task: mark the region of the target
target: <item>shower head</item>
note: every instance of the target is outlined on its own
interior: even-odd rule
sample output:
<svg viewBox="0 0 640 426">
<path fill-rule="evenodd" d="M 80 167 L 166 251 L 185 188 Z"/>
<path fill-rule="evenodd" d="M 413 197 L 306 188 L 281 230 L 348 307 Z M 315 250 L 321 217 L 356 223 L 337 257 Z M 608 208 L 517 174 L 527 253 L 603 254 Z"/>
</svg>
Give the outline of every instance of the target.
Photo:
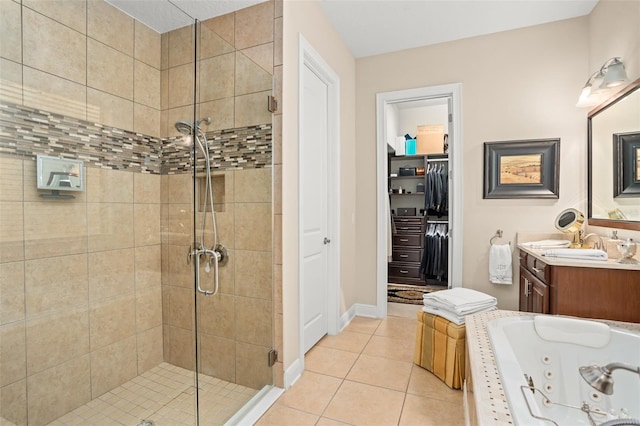
<svg viewBox="0 0 640 426">
<path fill-rule="evenodd" d="M 579 367 L 579 371 L 581 375 L 588 384 L 595 389 L 607 395 L 613 394 L 613 379 L 611 375 L 612 371 L 619 369 L 626 370 L 640 375 L 640 366 L 635 366 L 618 362 L 614 362 L 602 367 L 595 365 Z"/>
<path fill-rule="evenodd" d="M 590 366 L 584 366 L 579 368 L 579 371 L 584 380 L 593 388 L 607 395 L 611 395 L 613 392 L 613 380 L 610 371 L 606 367 L 602 367 L 595 365 Z"/>
<path fill-rule="evenodd" d="M 184 121 L 180 120 L 182 121 L 177 121 L 175 124 L 176 129 L 182 134 L 187 135 L 191 135 L 191 134 L 193 130 L 192 124 L 190 122 Z"/>
<path fill-rule="evenodd" d="M 182 134 L 187 135 L 191 135 L 192 131 L 193 131 L 193 127 L 192 123 L 184 120 L 180 120 L 175 123 L 175 128 Z M 200 123 L 211 124 L 211 118 L 207 117 L 196 121 L 195 124 L 196 131 L 200 131 L 199 127 Z"/>
</svg>

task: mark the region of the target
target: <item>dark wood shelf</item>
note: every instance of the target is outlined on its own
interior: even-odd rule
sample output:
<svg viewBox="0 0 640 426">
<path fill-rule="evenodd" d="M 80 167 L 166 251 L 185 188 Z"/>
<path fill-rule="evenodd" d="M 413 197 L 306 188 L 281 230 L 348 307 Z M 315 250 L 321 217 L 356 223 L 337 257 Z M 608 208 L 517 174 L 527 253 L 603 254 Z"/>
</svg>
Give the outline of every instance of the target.
<svg viewBox="0 0 640 426">
<path fill-rule="evenodd" d="M 389 179 L 393 180 L 402 179 L 423 179 L 426 177 L 423 175 L 414 175 L 410 176 L 397 176 L 391 177 L 390 175 Z"/>
</svg>

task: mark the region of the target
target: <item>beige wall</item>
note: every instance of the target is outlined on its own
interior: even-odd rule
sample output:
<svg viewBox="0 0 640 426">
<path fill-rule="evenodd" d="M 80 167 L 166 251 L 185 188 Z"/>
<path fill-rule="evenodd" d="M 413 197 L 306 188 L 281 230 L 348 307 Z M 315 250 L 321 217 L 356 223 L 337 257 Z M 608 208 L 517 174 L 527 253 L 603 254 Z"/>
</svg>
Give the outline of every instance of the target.
<svg viewBox="0 0 640 426">
<path fill-rule="evenodd" d="M 161 38 L 159 34 L 101 0 L 64 2 L 26 1 L 21 4 L 10 0 L 0 2 L 0 26 L 2 30 L 0 97 L 14 103 L 56 112 L 68 116 L 159 137 L 160 123 L 160 56 Z"/>
<path fill-rule="evenodd" d="M 200 372 L 211 376 L 256 389 L 272 383 L 272 372 L 265 361 L 272 344 L 273 324 L 272 285 L 271 168 L 216 172 L 214 178 L 214 194 L 218 239 L 229 251 L 229 262 L 220 268 L 220 283 L 219 294 L 207 297 L 197 294 Z M 193 266 L 186 263 L 186 255 L 192 242 L 193 216 L 191 185 L 192 174 L 162 175 L 162 251 L 162 293 L 164 333 L 164 360 L 181 367 L 193 370 L 195 364 L 193 284 Z M 213 271 L 208 273 L 201 267 L 201 287 L 206 290 L 213 290 Z M 213 241 L 211 214 L 207 214 L 205 225 L 205 245 L 210 246 Z M 204 213 L 198 205 L 196 229 L 199 236 Z M 199 179 L 198 193 L 204 190 L 204 179 Z"/>
<path fill-rule="evenodd" d="M 212 123 L 202 127 L 207 131 L 219 130 L 271 122 L 271 114 L 266 108 L 266 97 L 271 94 L 272 88 L 274 61 L 274 1 L 268 1 L 251 7 L 204 21 L 199 27 L 198 44 L 196 119 L 211 117 Z M 161 127 L 163 136 L 175 136 L 179 134 L 174 127 L 175 122 L 181 120 L 191 120 L 193 116 L 194 65 L 193 60 L 194 36 L 193 27 L 188 26 L 162 34 L 162 85 L 161 96 L 162 114 Z"/>
<path fill-rule="evenodd" d="M 358 212 L 375 209 L 375 93 L 387 91 L 457 82 L 462 83 L 463 138 L 462 142 L 463 250 L 463 285 L 496 296 L 502 309 L 517 309 L 518 286 L 498 286 L 488 282 L 488 258 L 489 240 L 498 228 L 504 230 L 504 239 L 514 245 L 516 232 L 552 229 L 555 216 L 564 208 L 575 207 L 584 210 L 586 206 L 585 127 L 583 113 L 574 107 L 584 78 L 587 61 L 587 20 L 581 18 L 366 58 L 358 60 L 357 85 L 357 139 L 359 155 L 357 159 Z M 483 143 L 489 141 L 555 138 L 561 138 L 560 196 L 559 200 L 486 200 L 482 198 L 483 164 Z M 358 269 L 362 274 L 357 285 L 362 303 L 375 303 L 375 217 L 358 214 Z"/>
<path fill-rule="evenodd" d="M 298 260 L 297 256 L 298 242 L 298 114 L 298 33 L 302 35 L 329 65 L 340 79 L 340 163 L 341 184 L 340 188 L 341 252 L 341 314 L 360 300 L 357 287 L 353 285 L 357 280 L 355 243 L 356 237 L 354 222 L 356 211 L 355 163 L 356 159 L 355 114 L 355 60 L 326 18 L 315 1 L 286 1 L 284 5 L 283 49 L 284 55 L 284 80 L 286 84 L 283 99 L 282 181 L 283 185 L 282 202 L 283 242 L 283 261 L 284 369 L 288 368 L 298 357 L 298 327 Z M 376 217 L 373 209 L 368 214 Z"/>
<path fill-rule="evenodd" d="M 359 214 L 375 208 L 375 94 L 379 92 L 457 82 L 463 83 L 463 208 L 464 256 L 463 285 L 494 295 L 503 309 L 518 309 L 518 286 L 499 286 L 489 283 L 487 273 L 489 240 L 497 229 L 503 229 L 505 238 L 514 246 L 516 233 L 522 231 L 553 231 L 554 218 L 563 208 L 574 207 L 587 212 L 586 163 L 586 111 L 575 108 L 577 97 L 587 77 L 611 56 L 624 56 L 630 79 L 637 79 L 639 72 L 638 21 L 640 6 L 637 2 L 604 0 L 597 5 L 591 16 L 361 59 L 357 63 L 357 180 L 358 210 L 357 243 L 359 279 L 356 284 L 361 303 L 375 303 L 375 217 Z M 560 196 L 558 200 L 486 200 L 482 198 L 483 142 L 561 137 Z M 639 233 L 620 232 L 631 237 Z"/>
<path fill-rule="evenodd" d="M 163 362 L 160 271 L 160 175 L 155 175 L 91 168 L 86 169 L 86 192 L 78 192 L 74 200 L 53 200 L 41 198 L 35 182 L 35 161 L 0 157 L 0 181 L 14 183 L 2 187 L 0 198 L 2 208 L 0 281 L 2 294 L 0 309 L 0 407 L 0 416 L 17 424 L 45 424 Z"/>
</svg>

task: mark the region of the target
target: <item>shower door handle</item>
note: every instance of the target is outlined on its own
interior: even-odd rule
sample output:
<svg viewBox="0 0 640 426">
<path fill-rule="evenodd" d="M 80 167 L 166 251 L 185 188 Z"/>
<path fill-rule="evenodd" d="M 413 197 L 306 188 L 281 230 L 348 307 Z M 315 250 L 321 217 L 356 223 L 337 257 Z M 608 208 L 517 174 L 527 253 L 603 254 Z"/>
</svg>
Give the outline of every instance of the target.
<svg viewBox="0 0 640 426">
<path fill-rule="evenodd" d="M 217 292 L 218 280 L 218 267 L 217 256 L 214 270 L 215 278 L 214 276 L 215 290 L 206 290 L 202 289 L 200 282 L 200 257 L 207 254 L 207 250 L 205 248 L 204 250 L 196 249 L 193 254 L 196 260 L 195 265 L 195 274 L 196 288 L 198 292 L 206 296 L 212 295 Z"/>
</svg>

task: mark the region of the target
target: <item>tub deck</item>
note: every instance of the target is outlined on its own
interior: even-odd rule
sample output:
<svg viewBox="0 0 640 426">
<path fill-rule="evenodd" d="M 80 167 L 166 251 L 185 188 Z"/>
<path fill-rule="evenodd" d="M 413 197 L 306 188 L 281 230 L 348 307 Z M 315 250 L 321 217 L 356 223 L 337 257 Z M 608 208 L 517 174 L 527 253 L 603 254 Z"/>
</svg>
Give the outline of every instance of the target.
<svg viewBox="0 0 640 426">
<path fill-rule="evenodd" d="M 475 416 L 478 425 L 514 425 L 508 402 L 503 389 L 486 326 L 488 322 L 494 319 L 515 316 L 533 316 L 533 313 L 502 310 L 498 310 L 471 315 L 466 317 L 466 340 L 469 357 L 468 361 L 473 385 L 473 394 L 469 396 L 474 398 Z M 610 325 L 640 333 L 640 324 L 601 320 L 596 320 Z"/>
</svg>

